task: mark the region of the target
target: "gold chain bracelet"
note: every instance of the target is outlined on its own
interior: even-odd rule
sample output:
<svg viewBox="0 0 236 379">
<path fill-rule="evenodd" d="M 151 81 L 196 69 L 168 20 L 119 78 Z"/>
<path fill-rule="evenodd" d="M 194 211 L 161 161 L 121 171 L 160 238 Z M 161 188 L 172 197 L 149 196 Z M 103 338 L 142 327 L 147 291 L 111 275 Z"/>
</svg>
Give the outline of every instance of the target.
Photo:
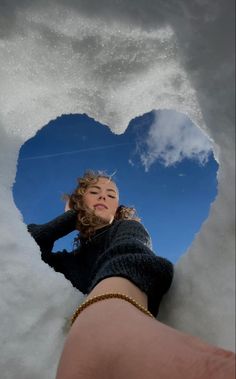
<svg viewBox="0 0 236 379">
<path fill-rule="evenodd" d="M 112 298 L 120 298 L 129 302 L 134 305 L 140 310 L 144 312 L 146 314 L 153 318 L 155 318 L 147 309 L 140 304 L 136 302 L 133 298 L 131 298 L 128 296 L 121 293 L 105 293 L 107 294 L 102 294 L 94 297 L 87 300 L 78 307 L 71 318 L 71 326 L 72 326 L 75 320 L 82 311 L 88 306 L 98 301 L 107 299 Z"/>
</svg>

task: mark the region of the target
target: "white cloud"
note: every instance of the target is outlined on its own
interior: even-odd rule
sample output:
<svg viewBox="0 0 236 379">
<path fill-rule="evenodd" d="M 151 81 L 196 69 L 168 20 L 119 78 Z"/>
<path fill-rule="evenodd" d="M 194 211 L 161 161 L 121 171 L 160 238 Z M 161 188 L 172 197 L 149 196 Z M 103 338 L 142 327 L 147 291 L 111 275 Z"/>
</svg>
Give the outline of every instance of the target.
<svg viewBox="0 0 236 379">
<path fill-rule="evenodd" d="M 161 112 L 156 112 L 154 121 L 149 130 L 147 137 L 138 148 L 140 152 L 140 159 L 145 168 L 145 172 L 149 170 L 150 166 L 158 160 L 166 166 L 170 166 L 180 162 L 185 158 L 197 160 L 200 164 L 205 164 L 208 160 L 209 155 L 212 150 L 212 145 L 209 139 L 203 134 L 201 130 L 196 127 L 189 121 L 185 115 L 175 112 L 163 111 Z"/>
</svg>

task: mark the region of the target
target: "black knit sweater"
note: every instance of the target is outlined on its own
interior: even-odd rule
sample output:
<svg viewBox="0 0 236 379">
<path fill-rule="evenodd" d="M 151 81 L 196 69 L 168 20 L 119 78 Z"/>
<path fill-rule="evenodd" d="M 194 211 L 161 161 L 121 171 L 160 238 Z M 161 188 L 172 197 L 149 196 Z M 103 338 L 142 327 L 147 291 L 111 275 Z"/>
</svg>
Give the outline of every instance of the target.
<svg viewBox="0 0 236 379">
<path fill-rule="evenodd" d="M 66 249 L 55 253 L 52 250 L 55 241 L 60 238 L 75 230 L 76 224 L 77 212 L 73 210 L 69 210 L 53 220 L 45 224 L 40 225 L 32 224 L 28 224 L 28 230 L 39 246 L 42 253 L 42 257 L 43 261 L 50 265 L 55 271 L 63 273 L 66 278 L 71 281 L 72 285 L 78 289 L 84 294 L 90 293 L 93 288 L 103 279 L 114 276 L 123 277 L 129 280 L 148 295 L 148 310 L 156 317 L 158 312 L 160 303 L 163 296 L 168 290 L 171 284 L 173 277 L 173 266 L 171 262 L 166 259 L 156 256 L 152 250 L 151 241 L 149 234 L 142 224 L 133 220 L 114 220 L 112 224 L 104 227 L 96 231 L 89 241 L 89 239 L 81 238 L 80 246 L 70 253 Z"/>
</svg>

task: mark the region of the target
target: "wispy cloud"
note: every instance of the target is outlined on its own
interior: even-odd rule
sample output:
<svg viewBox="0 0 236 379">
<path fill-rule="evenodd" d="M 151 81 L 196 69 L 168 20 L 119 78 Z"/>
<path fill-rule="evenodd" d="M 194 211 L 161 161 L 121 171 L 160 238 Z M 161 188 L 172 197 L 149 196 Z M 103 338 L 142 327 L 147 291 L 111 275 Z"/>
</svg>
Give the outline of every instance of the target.
<svg viewBox="0 0 236 379">
<path fill-rule="evenodd" d="M 84 152 L 99 150 L 102 150 L 116 147 L 121 146 L 127 145 L 131 145 L 131 143 L 123 143 L 119 144 L 116 144 L 100 146 L 82 149 L 64 152 L 52 154 L 47 154 L 35 156 L 25 157 L 24 157 L 19 160 L 31 160 L 42 159 L 58 157 L 60 156 L 71 155 Z"/>
<path fill-rule="evenodd" d="M 176 112 L 163 111 L 156 113 L 154 122 L 150 128 L 146 139 L 142 141 L 138 148 L 141 161 L 147 172 L 151 165 L 158 160 L 167 167 L 180 162 L 185 158 L 194 159 L 203 165 L 207 163 L 210 154 L 212 150 L 212 144 L 208 138 L 197 127 L 190 123 L 186 116 Z"/>
</svg>

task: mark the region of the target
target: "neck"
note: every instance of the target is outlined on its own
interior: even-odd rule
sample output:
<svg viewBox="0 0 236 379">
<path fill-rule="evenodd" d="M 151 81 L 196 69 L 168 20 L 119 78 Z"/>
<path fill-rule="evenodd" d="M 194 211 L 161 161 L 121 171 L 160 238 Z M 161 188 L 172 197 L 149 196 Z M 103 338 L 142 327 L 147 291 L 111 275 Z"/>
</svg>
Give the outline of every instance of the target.
<svg viewBox="0 0 236 379">
<path fill-rule="evenodd" d="M 98 230 L 105 227 L 106 226 L 111 225 L 114 219 L 111 219 L 111 220 L 106 223 L 107 224 L 98 225 L 94 227 L 94 230 Z"/>
</svg>

